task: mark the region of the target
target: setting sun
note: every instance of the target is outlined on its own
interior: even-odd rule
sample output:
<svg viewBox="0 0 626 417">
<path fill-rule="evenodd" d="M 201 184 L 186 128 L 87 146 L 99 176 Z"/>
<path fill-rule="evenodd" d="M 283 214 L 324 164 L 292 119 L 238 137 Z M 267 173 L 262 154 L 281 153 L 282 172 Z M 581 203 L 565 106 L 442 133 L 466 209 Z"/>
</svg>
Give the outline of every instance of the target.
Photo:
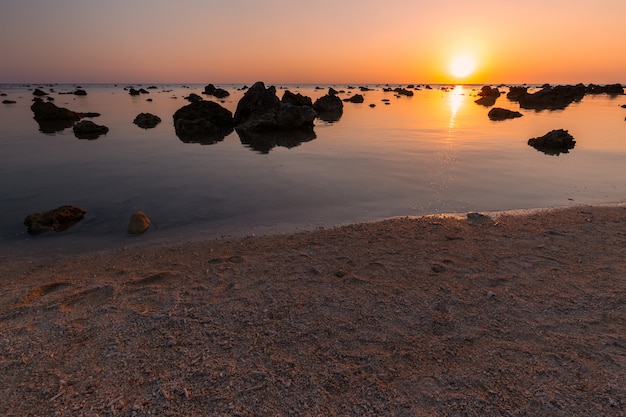
<svg viewBox="0 0 626 417">
<path fill-rule="evenodd" d="M 457 78 L 465 78 L 472 74 L 476 68 L 476 64 L 475 60 L 472 56 L 468 55 L 459 55 L 450 63 L 449 68 L 450 74 Z"/>
</svg>

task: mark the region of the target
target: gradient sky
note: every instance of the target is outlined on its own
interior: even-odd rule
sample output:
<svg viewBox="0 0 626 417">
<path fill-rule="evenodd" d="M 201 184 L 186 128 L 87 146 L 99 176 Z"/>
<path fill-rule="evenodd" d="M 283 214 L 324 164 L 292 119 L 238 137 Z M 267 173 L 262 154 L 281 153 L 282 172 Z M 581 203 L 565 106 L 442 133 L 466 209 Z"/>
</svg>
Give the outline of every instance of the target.
<svg viewBox="0 0 626 417">
<path fill-rule="evenodd" d="M 260 80 L 270 83 L 447 83 L 455 82 L 492 83 L 626 83 L 626 50 L 625 35 L 626 0 L 448 0 L 426 1 L 404 0 L 109 0 L 2 0 L 0 11 L 0 83 L 250 83 Z M 476 72 L 466 80 L 455 80 L 448 72 L 449 63 L 457 54 L 472 54 L 479 65 Z"/>
</svg>

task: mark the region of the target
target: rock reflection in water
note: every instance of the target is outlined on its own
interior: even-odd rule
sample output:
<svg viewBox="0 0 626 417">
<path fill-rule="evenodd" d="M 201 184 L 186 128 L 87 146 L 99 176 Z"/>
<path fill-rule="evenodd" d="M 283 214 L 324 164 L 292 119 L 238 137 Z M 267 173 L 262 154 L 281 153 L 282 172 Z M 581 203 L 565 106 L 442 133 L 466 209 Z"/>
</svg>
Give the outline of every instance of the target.
<svg viewBox="0 0 626 417">
<path fill-rule="evenodd" d="M 277 146 L 292 148 L 299 146 L 301 143 L 311 141 L 317 137 L 313 130 L 294 130 L 263 132 L 253 132 L 236 129 L 242 144 L 262 154 L 267 154 L 272 149 Z"/>
</svg>

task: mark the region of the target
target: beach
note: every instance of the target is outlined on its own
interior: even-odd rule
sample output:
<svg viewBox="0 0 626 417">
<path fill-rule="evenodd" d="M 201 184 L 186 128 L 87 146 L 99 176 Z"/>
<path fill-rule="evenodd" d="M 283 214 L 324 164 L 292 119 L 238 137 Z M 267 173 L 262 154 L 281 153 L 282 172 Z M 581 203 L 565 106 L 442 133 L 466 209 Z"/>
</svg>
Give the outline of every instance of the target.
<svg viewBox="0 0 626 417">
<path fill-rule="evenodd" d="M 625 205 L 572 207 L 519 214 L 405 217 L 295 233 L 193 241 L 172 245 L 125 247 L 76 255 L 32 256 L 3 256 L 0 271 L 0 414 L 8 416 L 132 416 L 155 415 L 190 416 L 381 416 L 618 416 L 626 414 L 626 209 Z"/>
</svg>

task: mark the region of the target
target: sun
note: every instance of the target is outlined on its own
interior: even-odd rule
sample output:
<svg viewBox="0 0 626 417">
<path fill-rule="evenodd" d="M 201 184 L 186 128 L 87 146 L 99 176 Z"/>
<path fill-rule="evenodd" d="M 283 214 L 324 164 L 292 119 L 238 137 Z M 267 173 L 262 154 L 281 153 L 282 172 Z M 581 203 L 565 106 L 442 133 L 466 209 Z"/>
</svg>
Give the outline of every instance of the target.
<svg viewBox="0 0 626 417">
<path fill-rule="evenodd" d="M 467 77 L 475 71 L 476 67 L 476 61 L 471 55 L 465 54 L 456 57 L 452 60 L 449 66 L 449 71 L 451 75 L 458 79 L 462 79 Z"/>
</svg>

